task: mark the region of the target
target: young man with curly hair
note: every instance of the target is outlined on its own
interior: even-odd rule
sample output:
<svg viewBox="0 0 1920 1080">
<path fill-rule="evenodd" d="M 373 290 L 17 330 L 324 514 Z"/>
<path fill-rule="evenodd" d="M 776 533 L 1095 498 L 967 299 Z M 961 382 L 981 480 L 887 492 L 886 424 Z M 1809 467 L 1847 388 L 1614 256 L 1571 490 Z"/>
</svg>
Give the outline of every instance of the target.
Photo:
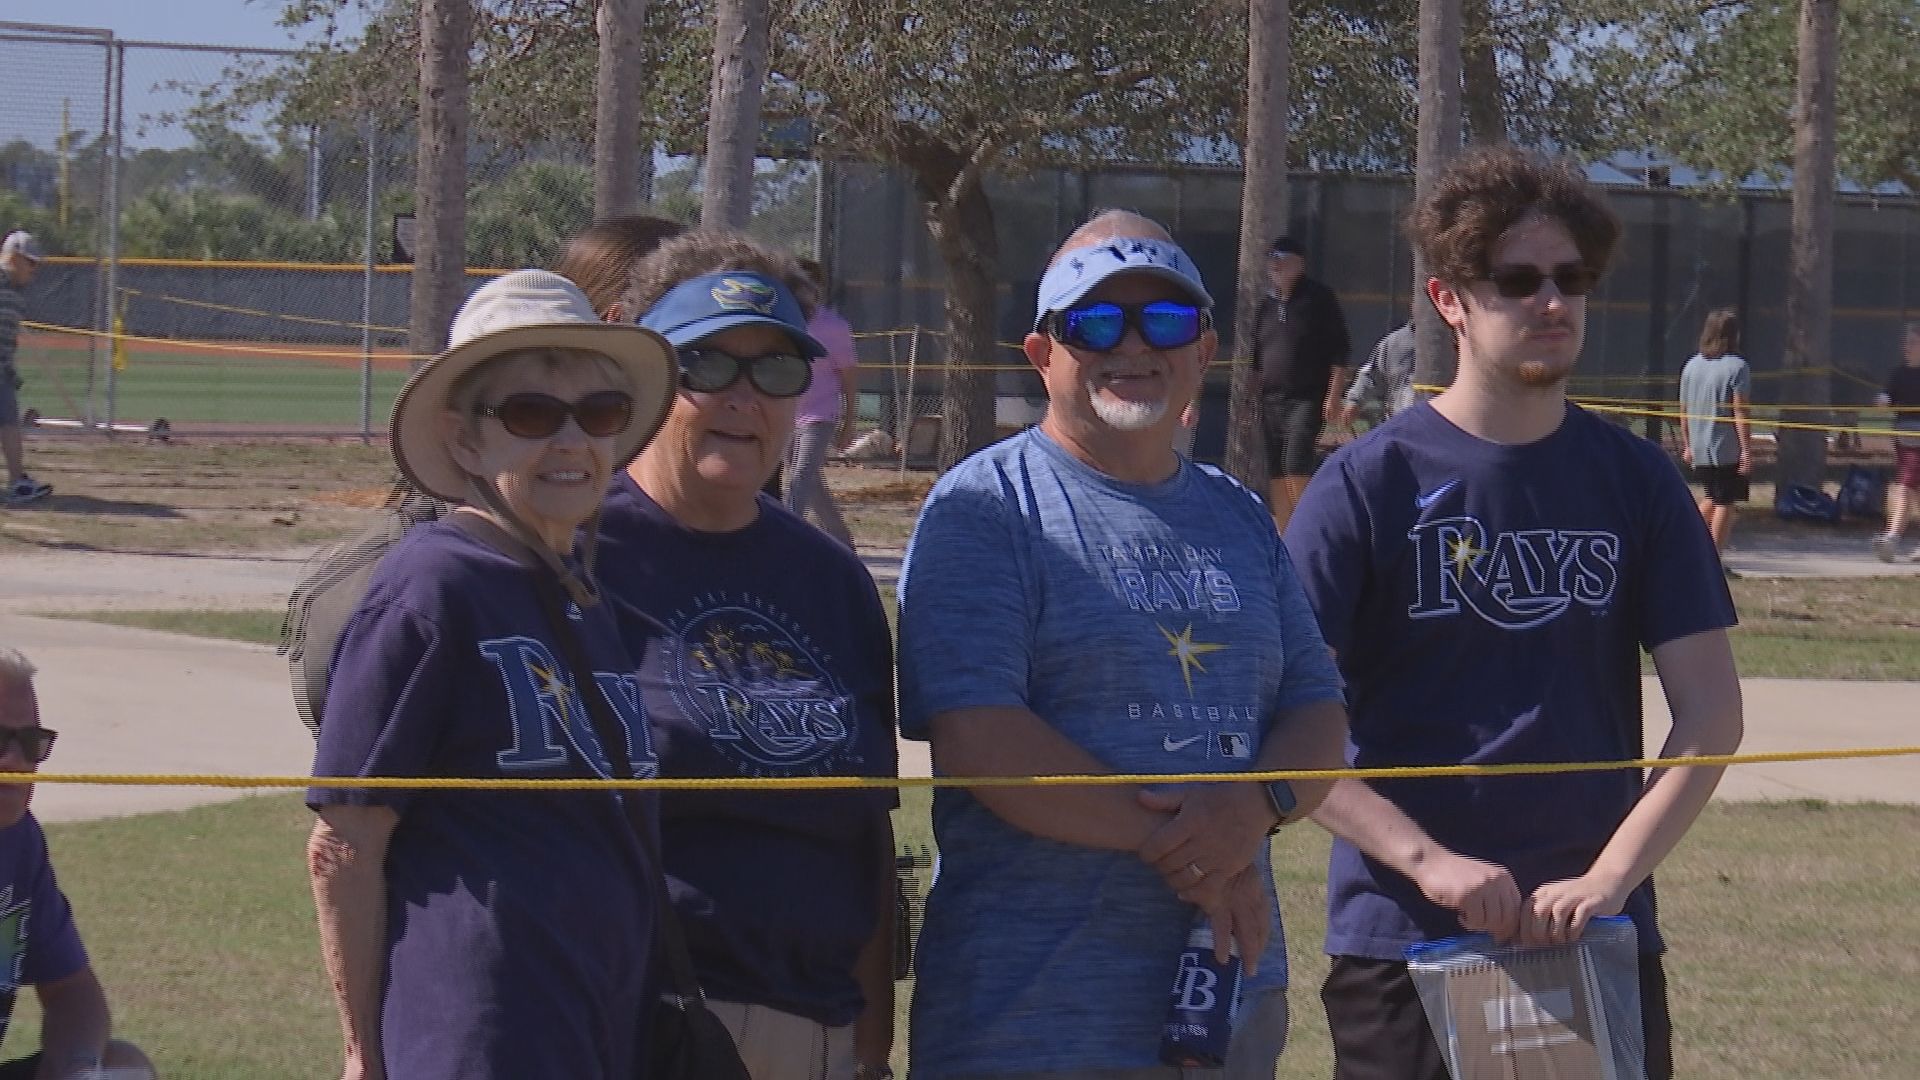
<svg viewBox="0 0 1920 1080">
<path fill-rule="evenodd" d="M 1726 633 L 1735 615 L 1714 551 L 1684 480 L 1658 447 L 1568 402 L 1565 388 L 1581 348 L 1588 294 L 1608 266 L 1620 225 L 1574 167 L 1507 147 L 1466 152 L 1414 208 L 1408 230 L 1431 272 L 1426 292 L 1454 332 L 1460 359 L 1456 381 L 1333 455 L 1307 490 L 1285 538 L 1348 687 L 1351 721 L 1348 761 L 1359 767 L 1629 760 L 1642 756 L 1641 650 L 1650 650 L 1674 719 L 1663 757 L 1723 754 L 1737 749 L 1742 729 L 1740 693 Z M 1627 913 L 1638 930 L 1643 1027 L 1649 1080 L 1671 1077 L 1670 1027 L 1650 874 L 1682 838 L 1717 785 L 1720 769 L 1676 767 L 1644 776 L 1632 768 L 1553 775 L 1338 781 L 1314 817 L 1336 835 L 1328 884 L 1330 973 L 1323 989 L 1339 1080 L 1444 1080 L 1449 1075 L 1403 960 L 1408 944 L 1477 930 L 1532 946 L 1576 941 L 1592 917 Z"/>
</svg>

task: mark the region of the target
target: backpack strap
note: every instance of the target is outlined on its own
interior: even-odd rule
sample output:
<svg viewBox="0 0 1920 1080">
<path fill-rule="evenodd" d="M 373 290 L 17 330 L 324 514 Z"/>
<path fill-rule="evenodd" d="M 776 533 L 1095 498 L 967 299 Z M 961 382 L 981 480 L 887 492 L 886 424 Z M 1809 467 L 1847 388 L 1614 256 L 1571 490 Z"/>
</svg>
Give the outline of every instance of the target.
<svg viewBox="0 0 1920 1080">
<path fill-rule="evenodd" d="M 627 733 L 602 693 L 572 622 L 565 614 L 560 582 L 536 573 L 536 592 L 545 616 L 616 778 L 632 780 L 631 749 Z M 665 945 L 674 994 L 683 999 L 704 1000 L 704 995 L 688 951 L 683 930 L 668 889 L 664 864 L 651 823 L 639 819 L 628 796 L 639 792 L 621 793 L 621 802 L 653 870 L 650 881 L 659 923 L 658 938 Z M 537 569 L 544 564 L 528 546 L 483 515 L 469 509 L 450 514 L 448 520 L 476 538 Z"/>
</svg>

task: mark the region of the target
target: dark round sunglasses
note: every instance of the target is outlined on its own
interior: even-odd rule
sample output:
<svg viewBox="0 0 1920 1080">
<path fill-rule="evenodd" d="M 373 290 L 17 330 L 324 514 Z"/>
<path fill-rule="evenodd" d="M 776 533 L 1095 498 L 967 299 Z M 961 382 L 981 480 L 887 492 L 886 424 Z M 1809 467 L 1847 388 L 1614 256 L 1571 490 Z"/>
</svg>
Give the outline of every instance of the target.
<svg viewBox="0 0 1920 1080">
<path fill-rule="evenodd" d="M 1557 266 L 1547 273 L 1532 265 L 1518 264 L 1492 268 L 1486 276 L 1501 296 L 1511 299 L 1527 299 L 1537 295 L 1545 281 L 1550 279 L 1562 295 L 1571 297 L 1584 296 L 1596 285 L 1599 274 L 1579 263 L 1565 263 Z"/>
<path fill-rule="evenodd" d="M 711 347 L 688 346 L 678 350 L 683 384 L 689 390 L 715 394 L 734 385 L 744 375 L 753 388 L 770 398 L 789 398 L 805 393 L 812 381 L 811 361 L 795 353 L 775 352 L 752 357 L 742 357 Z"/>
<path fill-rule="evenodd" d="M 1189 303 L 1161 300 L 1127 306 L 1110 302 L 1095 302 L 1052 312 L 1048 316 L 1048 334 L 1065 343 L 1092 352 L 1108 352 L 1118 347 L 1129 327 L 1135 329 L 1146 344 L 1155 349 L 1173 349 L 1192 344 L 1211 326 L 1211 312 Z"/>
<path fill-rule="evenodd" d="M 475 405 L 476 416 L 497 418 L 508 433 L 525 439 L 544 439 L 556 434 L 571 416 L 587 436 L 598 438 L 611 437 L 625 430 L 633 417 L 633 398 L 623 391 L 608 390 L 590 393 L 571 403 L 545 393 L 527 392 L 508 395 L 495 405 Z"/>
<path fill-rule="evenodd" d="M 54 730 L 41 727 L 21 727 L 17 728 L 0 728 L 0 756 L 4 756 L 9 750 L 17 747 L 25 758 L 36 764 L 44 762 L 50 754 L 58 733 Z"/>
</svg>

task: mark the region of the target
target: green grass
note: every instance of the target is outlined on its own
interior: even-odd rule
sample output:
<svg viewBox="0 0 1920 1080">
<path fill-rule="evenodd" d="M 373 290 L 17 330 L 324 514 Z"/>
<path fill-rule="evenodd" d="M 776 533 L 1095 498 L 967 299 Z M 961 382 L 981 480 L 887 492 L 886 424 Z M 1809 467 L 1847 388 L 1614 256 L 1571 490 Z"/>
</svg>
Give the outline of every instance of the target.
<svg viewBox="0 0 1920 1080">
<path fill-rule="evenodd" d="M 1920 1041 L 1911 1037 L 1913 987 L 1920 984 L 1920 926 L 1911 898 L 1920 892 L 1920 808 L 1793 803 L 1713 805 L 1661 873 L 1663 918 L 1674 947 L 1669 959 L 1680 1075 L 1695 1080 L 1910 1079 L 1920 1075 Z M 337 1069 L 338 1029 L 319 958 L 301 850 L 311 818 L 296 796 L 276 794 L 181 812 L 48 827 L 57 867 L 114 1007 L 118 1032 L 146 1046 L 165 1075 L 211 1080 L 325 1076 Z M 1331 1060 L 1316 991 L 1326 965 L 1319 953 L 1326 838 L 1310 825 L 1286 829 L 1275 845 L 1276 878 L 1288 931 L 1294 990 L 1292 1042 L 1278 1074 L 1287 1080 L 1329 1076 Z M 901 844 L 928 843 L 927 792 L 909 789 L 895 818 Z M 27 1051 L 39 1027 L 27 994 L 0 1057 Z M 899 1016 L 900 1044 L 904 1052 L 910 983 L 902 983 Z"/>
<path fill-rule="evenodd" d="M 278 643 L 284 612 L 278 609 L 214 610 L 209 609 L 107 610 L 44 613 L 49 617 L 96 622 L 146 629 L 160 630 L 211 638 L 274 645 Z"/>
<path fill-rule="evenodd" d="M 360 372 L 357 364 L 223 352 L 192 355 L 146 350 L 131 346 L 126 369 L 114 374 L 114 415 L 118 420 L 144 423 L 163 416 L 171 422 L 234 423 L 306 427 L 336 426 L 357 428 L 360 418 Z M 23 350 L 22 373 L 27 381 L 21 403 L 48 416 L 70 417 L 87 384 L 85 350 L 41 347 Z M 376 365 L 372 380 L 371 410 L 375 426 L 382 428 L 408 372 Z M 96 387 L 96 408 L 104 409 L 104 388 Z"/>
<path fill-rule="evenodd" d="M 1730 634 L 1739 672 L 1746 677 L 1839 679 L 1877 681 L 1920 681 L 1920 576 L 1852 579 L 1790 579 L 1732 583 L 1742 623 Z M 81 611 L 60 616 L 269 644 L 277 644 L 282 613 L 278 608 L 246 611 Z M 896 617 L 897 602 L 892 585 L 879 589 L 891 624 Z"/>
</svg>

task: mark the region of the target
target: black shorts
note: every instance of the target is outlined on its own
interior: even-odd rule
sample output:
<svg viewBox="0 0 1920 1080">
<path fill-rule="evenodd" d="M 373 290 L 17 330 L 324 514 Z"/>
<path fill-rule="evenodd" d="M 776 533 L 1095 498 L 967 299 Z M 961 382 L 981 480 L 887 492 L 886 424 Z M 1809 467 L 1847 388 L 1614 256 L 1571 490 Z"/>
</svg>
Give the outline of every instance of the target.
<svg viewBox="0 0 1920 1080">
<path fill-rule="evenodd" d="M 1316 464 L 1316 446 L 1324 421 L 1324 402 L 1272 394 L 1262 396 L 1262 418 L 1270 476 L 1310 476 Z"/>
<path fill-rule="evenodd" d="M 1404 962 L 1335 956 L 1321 994 L 1335 1051 L 1334 1080 L 1449 1080 L 1448 1070 L 1427 1020 L 1414 983 Z M 1662 957 L 1642 954 L 1639 967 L 1641 1003 L 1648 1080 L 1672 1080 L 1672 1035 Z"/>
<path fill-rule="evenodd" d="M 1704 487 L 1706 498 L 1716 506 L 1730 506 L 1749 501 L 1749 477 L 1740 473 L 1737 465 L 1695 465 L 1693 469 L 1693 480 Z"/>
<path fill-rule="evenodd" d="M 41 1054 L 37 1052 L 29 1056 L 0 1063 L 0 1080 L 36 1080 Z"/>
</svg>

